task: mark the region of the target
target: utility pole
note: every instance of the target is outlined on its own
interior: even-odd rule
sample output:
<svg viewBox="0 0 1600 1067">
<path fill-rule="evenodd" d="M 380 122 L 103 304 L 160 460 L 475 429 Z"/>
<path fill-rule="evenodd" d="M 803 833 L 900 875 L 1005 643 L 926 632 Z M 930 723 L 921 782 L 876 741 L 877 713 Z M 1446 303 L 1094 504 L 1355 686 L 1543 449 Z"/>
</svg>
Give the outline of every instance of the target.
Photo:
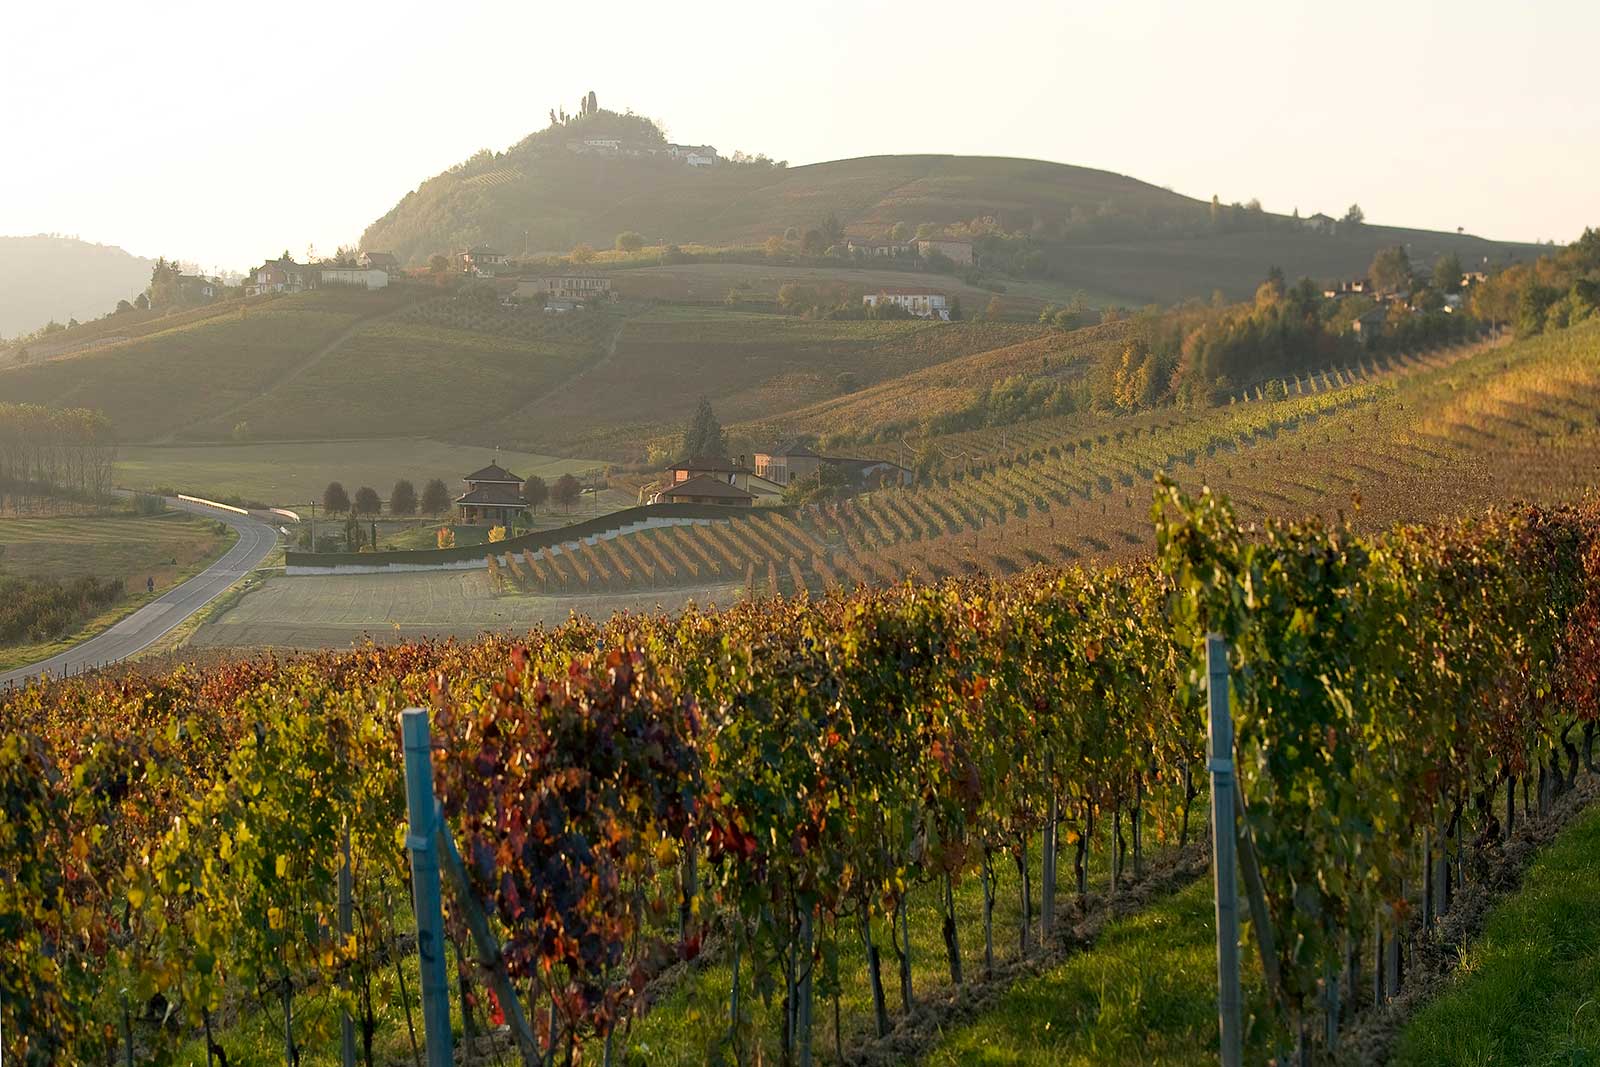
<svg viewBox="0 0 1600 1067">
<path fill-rule="evenodd" d="M 1230 672 L 1226 639 L 1212 633 L 1206 638 L 1209 719 L 1208 740 L 1209 769 L 1212 777 L 1212 830 L 1218 973 L 1218 1002 L 1221 1067 L 1241 1067 L 1242 1051 L 1236 839 L 1236 820 L 1233 739 L 1230 703 Z"/>
<path fill-rule="evenodd" d="M 316 553 L 316 501 L 310 502 L 311 520 L 311 552 Z"/>
</svg>

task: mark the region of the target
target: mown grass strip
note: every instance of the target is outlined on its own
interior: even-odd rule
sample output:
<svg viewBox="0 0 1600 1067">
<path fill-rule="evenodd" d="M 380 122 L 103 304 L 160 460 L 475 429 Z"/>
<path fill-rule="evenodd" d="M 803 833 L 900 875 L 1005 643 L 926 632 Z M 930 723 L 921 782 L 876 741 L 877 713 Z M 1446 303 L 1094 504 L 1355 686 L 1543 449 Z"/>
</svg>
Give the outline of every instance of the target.
<svg viewBox="0 0 1600 1067">
<path fill-rule="evenodd" d="M 1565 1065 L 1600 1064 L 1600 807 L 1583 815 L 1537 858 L 1523 879 L 1522 888 L 1492 911 L 1481 935 L 1464 951 L 1457 975 L 1449 990 L 1420 1011 L 1403 1032 L 1394 1064 L 1404 1067 L 1415 1065 Z"/>
</svg>

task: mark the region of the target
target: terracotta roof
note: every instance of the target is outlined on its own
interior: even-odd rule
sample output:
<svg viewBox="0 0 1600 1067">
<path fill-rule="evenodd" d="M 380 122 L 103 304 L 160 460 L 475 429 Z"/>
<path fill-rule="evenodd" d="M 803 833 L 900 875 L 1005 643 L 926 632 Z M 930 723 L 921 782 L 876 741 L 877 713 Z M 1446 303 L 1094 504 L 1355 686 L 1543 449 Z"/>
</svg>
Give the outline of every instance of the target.
<svg viewBox="0 0 1600 1067">
<path fill-rule="evenodd" d="M 491 483 L 473 488 L 456 499 L 456 504 L 498 506 L 519 508 L 525 506 L 519 490 L 503 485 Z"/>
<path fill-rule="evenodd" d="M 464 481 L 469 482 L 503 482 L 521 484 L 523 479 L 501 467 L 496 462 L 491 464 L 479 470 L 465 476 Z"/>
<path fill-rule="evenodd" d="M 734 500 L 753 500 L 753 494 L 737 487 L 704 475 L 691 478 L 668 487 L 659 494 L 662 498 L 681 497 L 699 497 L 720 498 Z"/>
</svg>

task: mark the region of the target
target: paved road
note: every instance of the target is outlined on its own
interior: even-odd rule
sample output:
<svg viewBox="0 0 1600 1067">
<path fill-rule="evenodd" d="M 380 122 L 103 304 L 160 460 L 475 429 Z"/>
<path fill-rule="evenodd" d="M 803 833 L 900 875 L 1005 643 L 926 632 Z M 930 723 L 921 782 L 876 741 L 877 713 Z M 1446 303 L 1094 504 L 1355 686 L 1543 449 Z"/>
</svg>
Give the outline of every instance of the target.
<svg viewBox="0 0 1600 1067">
<path fill-rule="evenodd" d="M 0 691 L 48 672 L 57 676 L 78 672 L 84 667 L 122 660 L 142 651 L 238 581 L 265 558 L 277 544 L 278 529 L 262 521 L 233 512 L 168 498 L 168 506 L 225 522 L 239 533 L 239 539 L 227 553 L 204 571 L 167 591 L 164 595 L 135 611 L 102 633 L 54 657 L 0 675 Z"/>
</svg>

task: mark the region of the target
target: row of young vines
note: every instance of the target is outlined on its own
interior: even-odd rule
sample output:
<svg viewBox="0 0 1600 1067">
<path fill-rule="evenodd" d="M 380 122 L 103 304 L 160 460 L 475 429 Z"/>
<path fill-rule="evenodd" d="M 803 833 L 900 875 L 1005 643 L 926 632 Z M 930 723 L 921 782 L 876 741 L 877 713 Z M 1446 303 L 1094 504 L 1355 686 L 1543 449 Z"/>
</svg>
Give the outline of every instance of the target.
<svg viewBox="0 0 1600 1067">
<path fill-rule="evenodd" d="M 710 1054 L 753 1063 L 750 1043 L 772 1037 L 785 1060 L 811 1062 L 813 1002 L 838 993 L 840 940 L 861 938 L 877 1032 L 914 1006 L 908 910 L 919 885 L 943 901 L 947 972 L 955 984 L 972 974 L 956 930 L 955 888 L 973 879 L 984 889 L 984 970 L 994 966 L 993 888 L 1008 869 L 1022 895 L 1020 951 L 1050 940 L 1061 887 L 1083 893 L 1095 821 L 1133 822 L 1153 792 L 1177 798 L 1185 834 L 1205 763 L 1199 646 L 1208 630 L 1225 634 L 1233 651 L 1239 776 L 1271 934 L 1265 967 L 1285 1040 L 1306 1036 L 1318 1011 L 1336 1020 L 1363 946 L 1404 930 L 1420 841 L 1446 841 L 1467 818 L 1486 841 L 1501 832 L 1493 801 L 1500 786 L 1534 776 L 1548 797 L 1592 760 L 1600 658 L 1600 512 L 1531 508 L 1368 536 L 1316 521 L 1244 531 L 1223 502 L 1160 489 L 1158 560 L 1099 572 L 1034 570 L 1028 574 L 588 622 L 466 644 L 435 642 L 67 680 L 7 694 L 0 715 L 0 1018 L 12 1063 L 105 1062 L 131 1047 L 157 1063 L 203 1036 L 208 1053 L 226 1061 L 229 1025 L 253 1010 L 277 1013 L 289 1063 L 351 1016 L 370 1064 L 385 973 L 399 981 L 408 885 L 397 712 L 422 705 L 433 715 L 437 790 L 475 895 L 502 947 L 497 959 L 537 1031 L 532 1060 L 597 1062 L 621 1056 L 651 980 L 710 946 L 733 967 L 727 1032 Z M 781 1009 L 777 1035 L 752 1034 L 738 997 L 747 988 Z M 447 915 L 457 961 L 472 955 L 464 916 Z M 462 993 L 496 1022 L 508 1011 L 481 986 Z M 1034 904 L 1030 871 L 1041 854 L 1045 875 Z M 889 976 L 877 949 L 886 930 L 894 956 Z"/>
</svg>

